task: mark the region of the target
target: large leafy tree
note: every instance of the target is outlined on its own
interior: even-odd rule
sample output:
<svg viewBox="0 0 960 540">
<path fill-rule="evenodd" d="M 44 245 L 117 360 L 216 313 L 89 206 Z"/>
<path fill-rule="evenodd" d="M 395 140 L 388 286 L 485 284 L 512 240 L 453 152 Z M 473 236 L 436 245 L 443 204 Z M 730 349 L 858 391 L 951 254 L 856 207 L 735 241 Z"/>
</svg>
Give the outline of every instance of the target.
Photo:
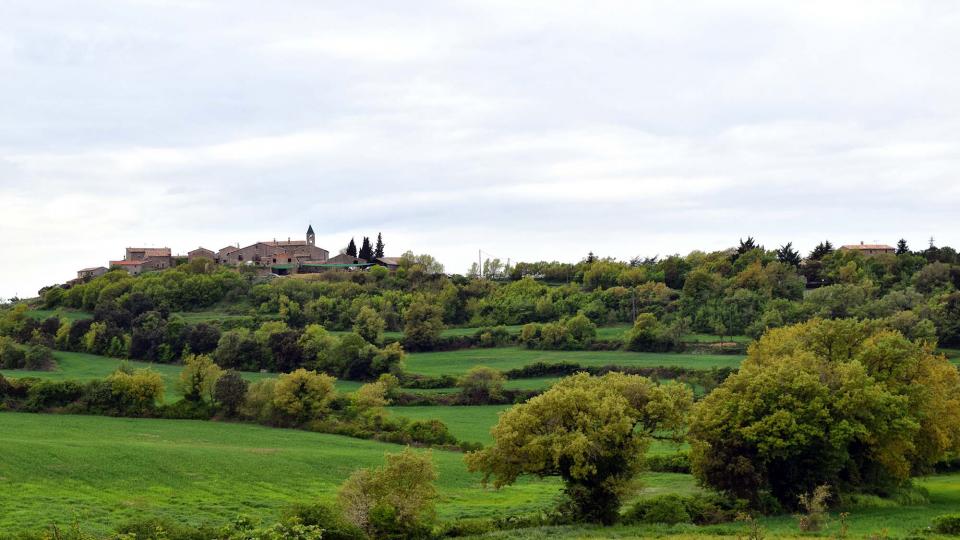
<svg viewBox="0 0 960 540">
<path fill-rule="evenodd" d="M 406 310 L 404 314 L 404 345 L 409 350 L 431 350 L 438 339 L 444 327 L 442 319 L 442 311 L 440 307 L 421 299 L 412 303 Z"/>
<path fill-rule="evenodd" d="M 817 320 L 770 331 L 752 347 L 740 370 L 700 402 L 690 424 L 693 472 L 701 482 L 721 491 L 758 502 L 768 493 L 786 506 L 795 506 L 799 495 L 825 483 L 843 491 L 864 490 L 881 494 L 908 481 L 912 473 L 928 470 L 948 452 L 960 449 L 960 374 L 944 357 L 935 355 L 926 343 L 915 343 L 879 323 L 850 320 Z"/>
<path fill-rule="evenodd" d="M 688 387 L 677 383 L 658 385 L 645 377 L 613 373 L 598 378 L 582 373 L 561 380 L 546 392 L 506 411 L 492 430 L 494 445 L 466 456 L 469 471 L 481 472 L 498 487 L 514 483 L 521 475 L 558 476 L 563 479 L 570 512 L 578 520 L 606 523 L 615 522 L 624 496 L 630 493 L 635 475 L 642 469 L 644 454 L 653 436 L 679 436 L 692 401 L 692 393 Z"/>
</svg>

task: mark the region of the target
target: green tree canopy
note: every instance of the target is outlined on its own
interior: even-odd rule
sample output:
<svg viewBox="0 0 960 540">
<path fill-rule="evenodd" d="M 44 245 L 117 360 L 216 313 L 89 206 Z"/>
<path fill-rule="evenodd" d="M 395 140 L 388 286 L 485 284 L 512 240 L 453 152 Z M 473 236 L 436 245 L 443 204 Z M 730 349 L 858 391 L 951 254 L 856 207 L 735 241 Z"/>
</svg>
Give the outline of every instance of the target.
<svg viewBox="0 0 960 540">
<path fill-rule="evenodd" d="M 944 357 L 935 355 L 925 342 L 915 343 L 879 323 L 850 320 L 815 320 L 801 324 L 770 331 L 751 348 L 738 373 L 731 376 L 699 404 L 690 425 L 693 471 L 699 480 L 715 489 L 758 502 L 767 492 L 786 506 L 795 506 L 799 495 L 825 483 L 840 491 L 861 490 L 882 493 L 909 480 L 911 473 L 927 471 L 948 452 L 960 449 L 960 374 Z"/>
<path fill-rule="evenodd" d="M 692 404 L 692 391 L 678 382 L 659 385 L 644 377 L 613 372 L 598 378 L 581 373 L 562 380 L 544 393 L 503 413 L 493 430 L 494 444 L 480 451 L 468 454 L 466 460 L 469 471 L 484 473 L 485 481 L 493 480 L 495 488 L 511 484 L 522 475 L 559 476 L 564 480 L 571 511 L 577 519 L 610 524 L 616 520 L 623 497 L 629 493 L 635 476 L 642 468 L 644 454 L 653 436 L 679 436 L 683 429 L 687 412 Z"/>
</svg>

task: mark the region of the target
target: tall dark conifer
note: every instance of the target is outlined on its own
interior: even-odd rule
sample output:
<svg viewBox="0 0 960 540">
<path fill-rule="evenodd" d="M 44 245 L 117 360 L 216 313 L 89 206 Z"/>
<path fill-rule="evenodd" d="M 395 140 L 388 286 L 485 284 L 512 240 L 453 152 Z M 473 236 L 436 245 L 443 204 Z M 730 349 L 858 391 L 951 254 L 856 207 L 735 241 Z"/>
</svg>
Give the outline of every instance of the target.
<svg viewBox="0 0 960 540">
<path fill-rule="evenodd" d="M 385 246 L 382 240 L 382 235 L 378 231 L 376 246 L 375 244 L 374 255 L 375 258 L 380 258 L 384 257 L 384 250 Z"/>
<path fill-rule="evenodd" d="M 910 253 L 908 245 L 905 239 L 900 239 L 897 244 L 896 255 L 901 255 Z"/>
<path fill-rule="evenodd" d="M 352 237 L 346 249 L 346 254 L 352 257 L 357 257 L 357 250 L 356 245 L 353 238 Z"/>
<path fill-rule="evenodd" d="M 362 259 L 368 261 L 372 261 L 373 257 L 373 251 L 368 237 L 363 237 L 362 244 L 357 256 Z"/>
<path fill-rule="evenodd" d="M 789 242 L 777 249 L 777 257 L 779 262 L 795 266 L 799 266 L 801 262 L 801 258 L 799 253 L 796 250 L 792 249 L 792 242 Z"/>
</svg>

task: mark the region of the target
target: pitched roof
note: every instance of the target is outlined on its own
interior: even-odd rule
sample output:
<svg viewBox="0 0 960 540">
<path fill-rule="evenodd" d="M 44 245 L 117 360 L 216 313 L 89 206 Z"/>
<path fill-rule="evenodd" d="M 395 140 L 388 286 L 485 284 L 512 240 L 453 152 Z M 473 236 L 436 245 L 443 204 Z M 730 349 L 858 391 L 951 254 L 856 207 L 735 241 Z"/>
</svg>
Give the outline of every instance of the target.
<svg viewBox="0 0 960 540">
<path fill-rule="evenodd" d="M 386 264 L 395 265 L 399 265 L 403 257 L 380 257 L 375 260 L 385 263 Z"/>
<path fill-rule="evenodd" d="M 77 272 L 87 272 L 102 269 L 106 269 L 105 267 L 99 266 L 97 267 L 91 267 L 82 269 Z"/>
<path fill-rule="evenodd" d="M 315 232 L 313 231 L 312 224 L 308 226 L 307 235 L 313 235 L 314 233 Z"/>
<path fill-rule="evenodd" d="M 188 252 L 189 253 L 193 253 L 201 251 L 206 252 L 213 253 L 213 251 L 208 249 L 201 246 L 195 249 Z"/>
<path fill-rule="evenodd" d="M 137 266 L 141 265 L 147 261 L 144 260 L 122 260 L 118 261 L 109 261 L 110 266 Z"/>
</svg>

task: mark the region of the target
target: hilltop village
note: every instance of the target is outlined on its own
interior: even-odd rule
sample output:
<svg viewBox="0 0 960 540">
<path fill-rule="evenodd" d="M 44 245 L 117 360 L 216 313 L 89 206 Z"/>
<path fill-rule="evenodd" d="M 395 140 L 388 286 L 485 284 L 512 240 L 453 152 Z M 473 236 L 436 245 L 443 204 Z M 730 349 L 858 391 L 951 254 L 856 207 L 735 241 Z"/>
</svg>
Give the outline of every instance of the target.
<svg viewBox="0 0 960 540">
<path fill-rule="evenodd" d="M 144 272 L 161 270 L 175 266 L 179 263 L 207 259 L 221 265 L 252 267 L 265 274 L 286 275 L 301 273 L 313 273 L 332 269 L 353 270 L 378 265 L 392 270 L 398 268 L 400 257 L 386 257 L 374 252 L 369 258 L 353 254 L 348 250 L 330 258 L 328 250 L 316 246 L 316 238 L 313 228 L 309 225 L 304 240 L 285 240 L 259 241 L 244 247 L 236 246 L 226 246 L 216 251 L 201 246 L 183 255 L 173 255 L 170 247 L 127 247 L 123 259 L 109 261 L 108 265 L 81 269 L 77 273 L 77 280 L 87 280 L 104 274 L 111 269 L 122 268 L 132 275 L 138 275 Z"/>
</svg>

